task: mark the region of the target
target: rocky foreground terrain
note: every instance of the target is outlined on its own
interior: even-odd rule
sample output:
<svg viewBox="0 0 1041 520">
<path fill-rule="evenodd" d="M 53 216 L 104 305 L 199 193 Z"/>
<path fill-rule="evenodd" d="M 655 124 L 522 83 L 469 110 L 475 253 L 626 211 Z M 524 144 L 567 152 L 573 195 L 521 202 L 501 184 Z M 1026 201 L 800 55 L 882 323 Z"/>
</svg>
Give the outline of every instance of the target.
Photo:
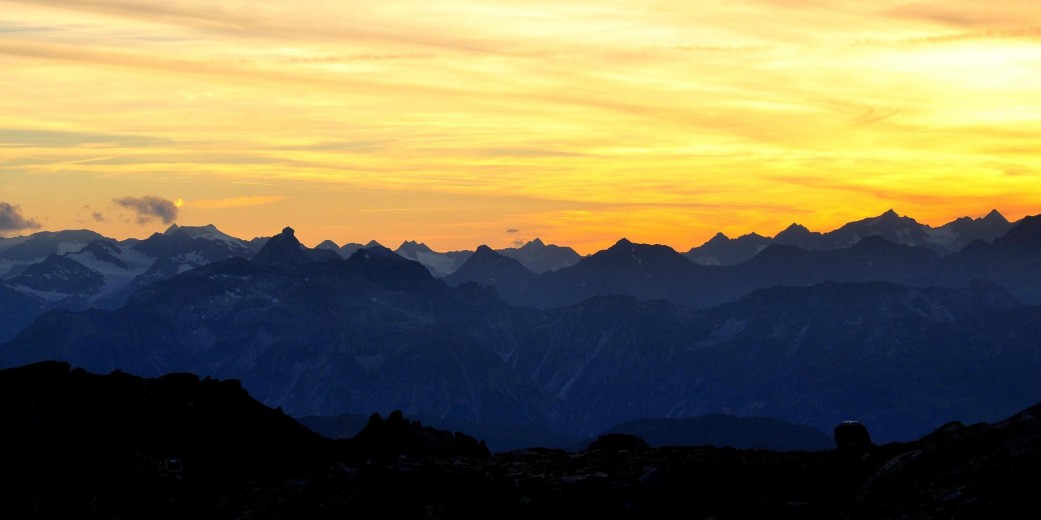
<svg viewBox="0 0 1041 520">
<path fill-rule="evenodd" d="M 375 413 L 366 428 L 352 439 L 333 440 L 316 435 L 282 413 L 257 403 L 234 380 L 218 381 L 180 373 L 149 380 L 121 373 L 95 375 L 55 361 L 0 371 L 0 411 L 5 419 L 0 434 L 0 517 L 9 518 L 342 518 L 346 517 L 453 518 L 493 515 L 502 519 L 570 515 L 617 518 L 763 518 L 1009 518 L 1029 509 L 1041 480 L 1041 404 L 996 424 L 962 425 L 954 422 L 915 442 L 875 445 L 856 438 L 833 450 L 781 452 L 681 446 L 651 448 L 639 438 L 626 435 L 603 436 L 579 452 L 536 448 L 491 454 L 481 442 L 465 434 L 434 430 L 393 412 L 386 419 Z"/>
</svg>

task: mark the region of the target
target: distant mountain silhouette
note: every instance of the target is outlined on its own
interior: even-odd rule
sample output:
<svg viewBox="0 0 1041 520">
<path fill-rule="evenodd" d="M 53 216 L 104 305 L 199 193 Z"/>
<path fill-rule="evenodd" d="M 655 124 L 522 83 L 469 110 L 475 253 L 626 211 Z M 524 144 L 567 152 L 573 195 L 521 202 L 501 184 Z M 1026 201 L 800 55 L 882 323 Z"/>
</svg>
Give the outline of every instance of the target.
<svg viewBox="0 0 1041 520">
<path fill-rule="evenodd" d="M 228 256 L 236 256 L 247 257 L 251 255 L 251 251 L 248 244 L 242 240 L 231 236 L 219 230 L 215 225 L 211 224 L 203 226 L 180 226 L 173 224 L 162 234 L 171 236 L 181 232 L 193 239 L 197 239 L 201 238 L 211 242 L 222 243 L 227 250 Z"/>
<path fill-rule="evenodd" d="M 952 252 L 959 251 L 972 242 L 977 240 L 989 243 L 1006 234 L 1014 226 L 1003 215 L 996 210 L 992 210 L 986 216 L 974 219 L 967 217 L 962 217 L 940 227 L 939 231 L 956 237 L 951 244 Z"/>
<path fill-rule="evenodd" d="M 296 238 L 293 228 L 287 227 L 281 233 L 271 238 L 256 254 L 253 258 L 253 263 L 266 266 L 286 267 L 313 262 L 317 260 Z"/>
<path fill-rule="evenodd" d="M 515 259 L 507 257 L 485 245 L 481 245 L 456 271 L 444 278 L 445 282 L 450 286 L 457 286 L 462 283 L 473 282 L 485 287 L 494 287 L 498 291 L 504 291 L 519 298 L 530 287 L 536 276 Z"/>
<path fill-rule="evenodd" d="M 59 293 L 71 295 L 87 295 L 98 290 L 103 286 L 105 281 L 102 275 L 69 258 L 55 254 L 51 254 L 40 263 L 29 265 L 17 276 L 7 281 L 11 285 L 17 287 L 24 287 L 40 293 Z"/>
<path fill-rule="evenodd" d="M 506 292 L 502 293 L 504 298 L 513 303 L 544 307 L 570 305 L 597 295 L 631 295 L 641 299 L 652 299 L 661 298 L 680 303 L 699 301 L 712 288 L 714 277 L 712 269 L 695 264 L 679 253 L 665 245 L 635 244 L 623 238 L 607 249 L 581 259 L 577 264 L 541 275 L 533 290 L 522 296 Z"/>
<path fill-rule="evenodd" d="M 939 283 L 946 285 L 961 284 L 973 279 L 991 280 L 1007 288 L 1020 298 L 1030 303 L 1041 303 L 1041 278 L 1036 275 L 1041 267 L 1041 217 L 1033 216 L 1024 218 L 1013 226 L 1007 233 L 990 244 L 978 240 L 971 243 L 958 253 L 948 258 L 941 273 L 938 273 Z"/>
<path fill-rule="evenodd" d="M 340 246 L 334 242 L 330 240 L 325 240 L 316 246 L 315 245 L 315 249 L 323 249 L 335 251 L 339 255 Z"/>
<path fill-rule="evenodd" d="M 938 254 L 930 250 L 891 242 L 880 236 L 872 235 L 846 249 L 820 250 L 809 251 L 793 246 L 772 245 L 746 263 L 728 269 L 727 273 L 733 281 L 733 286 L 742 286 L 750 290 L 781 285 L 812 285 L 827 281 L 849 282 L 882 281 L 916 284 L 934 275 L 941 265 L 942 259 Z"/>
<path fill-rule="evenodd" d="M 517 248 L 507 248 L 496 250 L 499 254 L 517 260 L 530 271 L 539 274 L 574 265 L 581 259 L 580 255 L 571 248 L 551 244 L 546 246 L 540 238 L 536 238 Z"/>
<path fill-rule="evenodd" d="M 435 252 L 424 244 L 413 241 L 404 241 L 395 252 L 402 257 L 419 262 L 428 268 L 435 277 L 443 277 L 454 272 L 473 254 L 469 251 L 455 251 L 443 253 Z"/>
<path fill-rule="evenodd" d="M 545 244 L 537 238 L 518 248 L 507 248 L 496 250 L 498 254 L 519 261 L 528 272 L 541 273 L 572 265 L 581 257 L 571 248 Z M 426 266 L 435 277 L 446 277 L 454 273 L 473 255 L 475 251 L 452 251 L 443 253 L 434 251 L 424 244 L 413 241 L 404 241 L 395 252 L 402 256 L 421 263 Z"/>
<path fill-rule="evenodd" d="M 744 262 L 752 258 L 771 243 L 770 239 L 754 233 L 731 239 L 722 233 L 717 233 L 714 237 L 699 247 L 693 248 L 686 253 L 687 257 L 697 264 L 706 265 L 736 265 Z"/>
<path fill-rule="evenodd" d="M 77 250 L 96 240 L 112 240 L 90 230 L 69 230 L 53 232 L 47 231 L 35 233 L 26 237 L 8 238 L 0 242 L 0 261 L 16 265 L 40 261 L 53 254 L 61 254 Z"/>
<path fill-rule="evenodd" d="M 916 244 L 947 256 L 938 264 L 930 258 L 922 266 L 910 262 L 906 271 L 879 268 L 876 260 L 891 266 L 901 260 L 865 257 L 862 261 L 848 255 L 808 255 L 806 260 L 814 266 L 794 265 L 794 270 L 775 265 L 768 274 L 749 267 L 684 273 L 670 267 L 669 274 L 639 266 L 623 268 L 617 281 L 578 280 L 591 275 L 588 265 L 567 275 L 531 278 L 518 271 L 519 280 L 496 277 L 497 291 L 511 303 L 539 307 L 566 305 L 597 294 L 631 294 L 643 299 L 664 298 L 688 305 L 705 306 L 730 301 L 754 289 L 780 284 L 811 284 L 826 281 L 890 281 L 920 285 L 961 286 L 975 278 L 1000 282 L 1028 302 L 1041 302 L 1041 283 L 1029 274 L 1033 265 L 1010 247 L 988 248 L 1013 226 L 996 210 L 981 218 L 962 218 L 935 229 L 889 211 L 881 215 L 851 223 L 824 235 L 794 224 L 771 240 L 752 233 L 732 240 L 720 235 L 685 255 L 696 263 L 740 267 L 754 259 L 749 256 L 768 252 L 764 244 L 797 246 L 808 251 L 849 249 L 865 239 L 880 236 L 895 244 Z M 117 308 L 137 289 L 190 269 L 232 257 L 248 258 L 260 251 L 271 238 L 258 238 L 247 242 L 227 235 L 214 226 L 173 226 L 144 240 L 115 241 L 89 231 L 46 232 L 0 240 L 0 270 L 9 281 L 32 265 L 42 263 L 53 253 L 82 264 L 86 270 L 68 264 L 66 273 L 79 272 L 85 279 L 65 282 L 72 292 L 48 292 L 47 303 L 50 307 L 76 309 L 90 307 Z M 570 249 L 543 244 L 538 238 L 519 248 L 505 248 L 499 253 L 519 260 L 529 271 L 546 273 L 572 266 L 581 258 Z M 468 251 L 438 253 L 417 242 L 404 242 L 399 252 L 423 264 L 436 276 L 447 276 L 473 254 Z M 314 260 L 334 259 L 333 251 L 345 259 L 361 248 L 383 247 L 373 241 L 366 245 L 352 243 L 339 247 L 327 240 L 309 253 Z M 637 269 L 652 283 L 646 287 L 632 288 Z M 660 285 L 661 277 L 674 277 L 671 284 Z M 35 290 L 26 285 L 20 285 L 22 291 Z M 95 287 L 85 293 L 79 286 Z M 959 248 L 966 254 L 950 254 Z M 770 266 L 770 262 L 759 262 L 759 266 Z M 99 274 L 104 283 L 95 283 Z"/>
<path fill-rule="evenodd" d="M 410 259 L 418 261 L 415 257 L 417 254 L 426 253 L 435 253 L 425 244 L 412 241 L 405 241 L 394 251 L 399 255 Z"/>
<path fill-rule="evenodd" d="M 1012 225 L 995 209 L 984 217 L 975 219 L 963 217 L 936 228 L 919 223 L 912 218 L 899 215 L 891 209 L 880 215 L 848 223 L 837 229 L 826 233 L 812 232 L 802 225 L 794 223 L 771 239 L 753 233 L 732 240 L 720 233 L 701 246 L 691 249 L 687 254 L 692 261 L 705 265 L 737 265 L 746 261 L 770 244 L 795 246 L 807 250 L 821 250 L 849 248 L 867 238 L 875 236 L 881 237 L 890 242 L 929 249 L 942 255 L 949 255 L 959 251 L 974 240 L 979 240 L 989 243 L 1008 232 Z"/>
<path fill-rule="evenodd" d="M 519 275 L 517 279 L 509 279 L 507 273 L 481 280 L 482 285 L 495 285 L 501 296 L 512 304 L 545 308 L 569 305 L 597 295 L 630 295 L 642 300 L 663 299 L 682 304 L 704 307 L 732 301 L 754 290 L 779 285 L 814 285 L 830 280 L 842 282 L 887 281 L 925 286 L 943 280 L 945 260 L 933 251 L 890 242 L 879 236 L 869 236 L 850 248 L 826 250 L 806 250 L 792 246 L 769 245 L 749 261 L 736 266 L 704 266 L 696 264 L 667 246 L 635 244 L 623 239 L 610 248 L 580 260 L 576 265 L 534 277 Z M 461 275 L 447 280 L 457 283 L 465 280 Z M 963 285 L 970 280 L 961 280 L 955 285 Z"/>
<path fill-rule="evenodd" d="M 127 282 L 122 281 L 126 273 L 115 276 L 109 271 L 107 279 L 113 283 L 115 290 L 103 297 L 98 303 L 98 307 L 113 308 L 120 306 L 136 290 L 149 284 L 168 279 L 182 272 L 225 259 L 239 257 L 245 258 L 252 255 L 250 244 L 223 233 L 214 226 L 186 227 L 173 225 L 163 233 L 155 233 L 145 240 L 126 245 L 121 243 L 121 254 L 127 258 L 127 262 L 134 277 Z M 89 263 L 99 272 L 107 270 Z"/>
<path fill-rule="evenodd" d="M 825 240 L 822 233 L 816 232 L 811 232 L 807 227 L 794 223 L 788 227 L 773 238 L 773 243 L 779 245 L 794 246 L 806 250 L 825 249 Z"/>
<path fill-rule="evenodd" d="M 823 235 L 826 241 L 832 248 L 849 247 L 869 237 L 881 237 L 890 242 L 919 247 L 927 247 L 930 242 L 929 237 L 923 226 L 912 218 L 898 215 L 894 210 L 890 209 L 880 215 L 848 223 L 835 230 Z"/>
</svg>

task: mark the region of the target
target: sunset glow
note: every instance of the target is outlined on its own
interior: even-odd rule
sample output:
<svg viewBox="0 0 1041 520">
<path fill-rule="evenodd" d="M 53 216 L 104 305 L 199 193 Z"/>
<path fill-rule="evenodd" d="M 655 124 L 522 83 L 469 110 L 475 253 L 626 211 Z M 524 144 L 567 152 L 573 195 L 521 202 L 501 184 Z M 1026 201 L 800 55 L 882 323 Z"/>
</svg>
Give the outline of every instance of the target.
<svg viewBox="0 0 1041 520">
<path fill-rule="evenodd" d="M 890 209 L 933 225 L 999 208 L 1010 220 L 1041 212 L 1041 26 L 1041 2 L 785 0 L 621 2 L 469 0 L 287 1 L 0 0 L 0 198 L 45 229 L 91 228 L 113 237 L 146 236 L 169 225 L 135 218 L 116 198 L 153 196 L 177 202 L 178 225 L 214 224 L 232 235 L 250 239 L 292 225 L 305 243 L 422 240 L 438 251 L 506 246 L 536 237 L 591 253 L 621 238 L 688 249 L 721 231 L 733 236 L 753 231 L 773 235 L 794 221 L 821 232 Z"/>
</svg>

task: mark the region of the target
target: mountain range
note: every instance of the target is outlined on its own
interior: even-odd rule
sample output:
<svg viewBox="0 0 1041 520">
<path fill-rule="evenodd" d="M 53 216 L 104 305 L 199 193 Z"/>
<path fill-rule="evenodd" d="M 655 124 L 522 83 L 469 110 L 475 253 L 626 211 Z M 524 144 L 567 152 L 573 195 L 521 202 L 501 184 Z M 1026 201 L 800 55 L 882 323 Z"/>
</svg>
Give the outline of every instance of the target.
<svg viewBox="0 0 1041 520">
<path fill-rule="evenodd" d="M 1041 338 L 1041 308 L 1027 304 L 999 283 L 977 280 L 957 288 L 918 288 L 890 282 L 847 282 L 757 289 L 729 303 L 704 308 L 626 295 L 598 295 L 565 306 L 541 309 L 508 305 L 494 290 L 469 282 L 453 287 L 432 276 L 425 267 L 382 248 L 358 249 L 349 259 L 321 258 L 299 243 L 290 228 L 269 240 L 251 260 L 235 257 L 181 273 L 168 280 L 140 288 L 121 309 L 47 312 L 0 350 L 0 367 L 51 359 L 64 360 L 94 371 L 122 370 L 145 376 L 181 371 L 239 380 L 261 401 L 296 416 L 359 413 L 393 409 L 480 424 L 521 425 L 583 438 L 625 421 L 653 417 L 685 417 L 716 413 L 774 417 L 823 429 L 849 416 L 871 420 L 882 440 L 912 438 L 951 418 L 969 421 L 992 420 L 1041 399 L 1041 366 L 1036 360 Z M 725 268 L 697 266 L 663 246 L 640 246 L 624 241 L 569 268 L 535 276 L 559 276 L 581 268 L 607 279 L 618 266 L 671 268 L 655 288 L 667 289 L 687 272 L 718 271 Z M 986 250 L 1034 250 L 1029 231 L 1017 227 Z M 919 266 L 923 254 L 940 261 L 933 253 L 869 237 L 858 247 L 909 254 Z M 857 248 L 803 253 L 863 259 Z M 470 259 L 503 257 L 484 247 Z M 762 256 L 791 246 L 771 246 Z M 638 269 L 632 279 L 648 278 Z"/>
<path fill-rule="evenodd" d="M 920 223 L 908 216 L 901 216 L 891 209 L 880 215 L 848 223 L 835 230 L 825 233 L 813 232 L 795 222 L 771 239 L 755 232 L 732 239 L 720 233 L 702 245 L 691 249 L 685 254 L 694 262 L 705 265 L 737 265 L 750 259 L 771 244 L 789 245 L 808 250 L 840 249 L 850 247 L 870 236 L 879 236 L 891 242 L 929 249 L 941 255 L 956 253 L 973 241 L 991 242 L 1009 231 L 1013 225 L 997 209 L 980 218 L 962 217 L 936 228 Z"/>
<path fill-rule="evenodd" d="M 995 420 L 1040 400 L 1041 290 L 1041 217 L 1025 217 L 989 243 L 978 238 L 950 254 L 852 231 L 911 220 L 888 214 L 840 227 L 852 246 L 816 250 L 773 242 L 739 265 L 700 265 L 669 247 L 625 241 L 568 265 L 537 273 L 518 259 L 482 245 L 452 273 L 438 278 L 431 266 L 406 258 L 429 250 L 419 243 L 403 244 L 398 253 L 373 242 L 342 258 L 340 247 L 303 247 L 290 227 L 271 237 L 242 242 L 211 227 L 175 227 L 140 241 L 111 241 L 90 232 L 45 233 L 0 242 L 0 252 L 11 267 L 0 291 L 5 320 L 0 329 L 0 368 L 56 359 L 99 372 L 118 370 L 151 377 L 177 371 L 238 380 L 259 400 L 297 417 L 360 414 L 397 409 L 447 421 L 584 438 L 626 421 L 721 414 L 772 417 L 825 430 L 847 417 L 870 421 L 879 440 L 912 439 L 951 419 L 971 421 Z M 965 222 L 961 229 L 1001 221 L 994 215 Z M 535 242 L 510 253 L 550 251 L 550 246 Z"/>
</svg>

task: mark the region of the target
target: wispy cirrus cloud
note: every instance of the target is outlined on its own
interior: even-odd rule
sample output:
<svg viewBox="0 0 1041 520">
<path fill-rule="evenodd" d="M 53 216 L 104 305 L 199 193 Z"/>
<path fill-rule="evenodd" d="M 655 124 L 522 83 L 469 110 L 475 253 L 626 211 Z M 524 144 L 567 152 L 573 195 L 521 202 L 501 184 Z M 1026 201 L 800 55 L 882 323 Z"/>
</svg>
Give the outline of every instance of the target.
<svg viewBox="0 0 1041 520">
<path fill-rule="evenodd" d="M 1032 146 L 1041 112 L 1038 4 L 1027 2 L 877 0 L 749 0 L 737 2 L 658 1 L 644 6 L 625 0 L 458 0 L 453 2 L 273 0 L 259 4 L 134 0 L 0 0 L 0 53 L 5 61 L 0 90 L 0 165 L 5 181 L 43 186 L 77 179 L 99 201 L 117 194 L 179 191 L 192 209 L 244 208 L 228 214 L 246 228 L 270 216 L 265 205 L 279 202 L 303 223 L 361 219 L 373 229 L 397 226 L 411 233 L 458 207 L 487 224 L 489 242 L 517 223 L 526 235 L 549 226 L 501 215 L 488 198 L 508 194 L 542 218 L 592 226 L 605 205 L 625 200 L 626 209 L 611 209 L 611 226 L 636 224 L 645 236 L 710 236 L 717 231 L 737 232 L 713 212 L 766 229 L 793 220 L 800 208 L 821 207 L 818 226 L 846 217 L 844 211 L 905 200 L 905 213 L 919 215 L 938 200 L 969 201 L 968 191 L 1012 193 L 1018 208 L 1041 202 L 1028 172 L 1041 170 Z M 235 184 L 266 186 L 259 193 L 285 196 L 211 198 Z M 548 213 L 544 200 L 579 213 Z M 999 160 L 1018 164 L 1007 171 L 985 166 Z M 78 208 L 83 198 L 52 207 Z M 106 209 L 112 227 L 122 221 Z M 344 205 L 347 196 L 367 204 Z"/>
<path fill-rule="evenodd" d="M 1025 20 L 1041 20 L 1041 6 L 1035 2 L 1007 2 L 1000 6 L 989 0 L 963 0 L 958 2 L 944 1 L 929 1 L 901 2 L 889 9 L 887 14 L 896 18 L 907 18 L 938 22 L 945 25 L 969 28 L 1007 29 L 1020 27 Z"/>
<path fill-rule="evenodd" d="M 167 139 L 143 136 L 48 130 L 13 128 L 0 128 L 0 148 L 66 148 L 84 146 L 95 148 L 120 147 L 153 147 L 174 144 Z"/>
<path fill-rule="evenodd" d="M 184 201 L 183 206 L 192 207 L 203 209 L 219 209 L 240 208 L 257 206 L 271 204 L 283 201 L 288 197 L 277 195 L 270 195 L 268 196 L 247 196 L 233 197 L 218 199 L 209 199 L 190 201 Z"/>
</svg>

